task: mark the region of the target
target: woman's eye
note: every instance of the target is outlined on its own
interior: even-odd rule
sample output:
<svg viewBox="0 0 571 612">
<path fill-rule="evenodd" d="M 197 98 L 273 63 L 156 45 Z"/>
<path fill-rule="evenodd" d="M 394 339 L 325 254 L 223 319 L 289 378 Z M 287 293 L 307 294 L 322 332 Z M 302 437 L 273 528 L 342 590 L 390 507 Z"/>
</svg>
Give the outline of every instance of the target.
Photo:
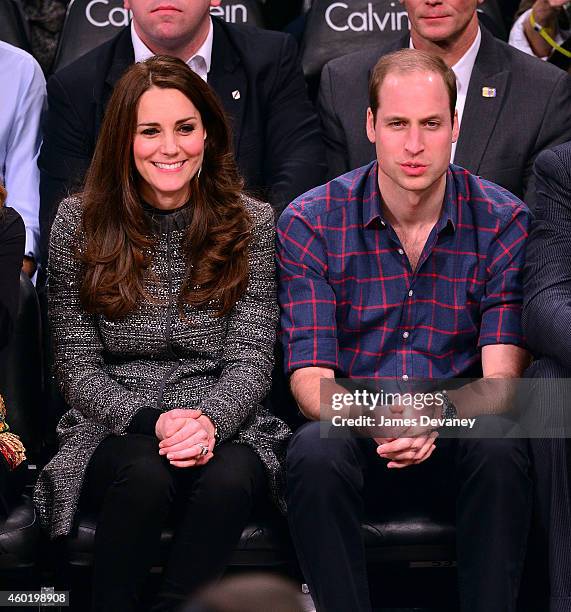
<svg viewBox="0 0 571 612">
<path fill-rule="evenodd" d="M 158 133 L 158 130 L 155 128 L 146 128 L 141 132 L 143 135 L 150 136 L 154 135 Z"/>
<path fill-rule="evenodd" d="M 187 134 L 193 132 L 195 128 L 194 125 L 188 124 L 182 124 L 179 129 L 182 133 Z"/>
</svg>

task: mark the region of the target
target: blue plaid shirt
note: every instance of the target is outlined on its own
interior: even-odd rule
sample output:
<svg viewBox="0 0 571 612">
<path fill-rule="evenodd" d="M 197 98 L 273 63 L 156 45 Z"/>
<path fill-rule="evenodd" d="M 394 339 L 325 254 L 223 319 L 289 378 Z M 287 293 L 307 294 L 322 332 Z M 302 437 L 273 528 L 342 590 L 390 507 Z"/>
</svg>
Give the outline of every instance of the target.
<svg viewBox="0 0 571 612">
<path fill-rule="evenodd" d="M 346 174 L 297 198 L 284 212 L 278 221 L 277 254 L 280 278 L 279 295 L 286 372 L 310 366 L 328 367 L 345 377 L 369 377 L 381 379 L 445 378 L 470 375 L 481 363 L 481 346 L 492 344 L 525 345 L 521 325 L 522 286 L 521 274 L 531 214 L 523 203 L 506 190 L 451 164 L 447 172 L 445 197 L 441 217 L 432 230 L 414 272 L 395 232 L 383 216 L 377 180 L 377 162 Z"/>
</svg>

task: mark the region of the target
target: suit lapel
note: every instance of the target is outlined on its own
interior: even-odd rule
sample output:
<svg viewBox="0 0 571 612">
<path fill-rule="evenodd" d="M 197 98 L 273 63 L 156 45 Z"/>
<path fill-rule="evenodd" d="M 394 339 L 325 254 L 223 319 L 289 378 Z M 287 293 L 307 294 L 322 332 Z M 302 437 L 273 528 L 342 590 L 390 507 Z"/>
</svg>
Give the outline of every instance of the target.
<svg viewBox="0 0 571 612">
<path fill-rule="evenodd" d="M 211 67 L 208 77 L 208 83 L 215 90 L 225 110 L 232 122 L 234 142 L 234 147 L 237 156 L 239 149 L 246 101 L 248 93 L 247 80 L 240 58 L 239 53 L 232 43 L 224 25 L 218 19 L 213 19 L 214 29 L 214 34 Z"/>
<path fill-rule="evenodd" d="M 473 173 L 479 173 L 480 166 L 496 125 L 509 85 L 509 72 L 504 66 L 502 55 L 497 52 L 499 43 L 482 27 L 482 41 L 471 76 L 460 130 L 460 134 L 455 154 L 454 163 L 466 168 Z M 495 90 L 493 97 L 490 88 Z M 487 93 L 483 88 L 488 88 Z"/>
<path fill-rule="evenodd" d="M 96 97 L 98 101 L 96 116 L 96 134 L 98 134 L 102 123 L 106 107 L 116 84 L 128 67 L 134 63 L 134 53 L 131 38 L 130 27 L 125 27 L 113 40 L 108 54 L 101 57 L 101 65 L 97 69 L 97 73 L 105 75 L 102 81 L 102 89 Z"/>
</svg>

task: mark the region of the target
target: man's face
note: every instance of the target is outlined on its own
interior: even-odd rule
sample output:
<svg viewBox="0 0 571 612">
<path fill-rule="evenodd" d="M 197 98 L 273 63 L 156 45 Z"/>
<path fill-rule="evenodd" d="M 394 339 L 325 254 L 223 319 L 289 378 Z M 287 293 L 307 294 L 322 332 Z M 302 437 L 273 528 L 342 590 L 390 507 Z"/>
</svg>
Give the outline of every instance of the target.
<svg viewBox="0 0 571 612">
<path fill-rule="evenodd" d="M 432 42 L 448 41 L 452 42 L 460 38 L 473 20 L 477 21 L 476 8 L 484 0 L 401 0 L 407 11 L 411 26 L 411 30 L 416 33 L 419 37 Z"/>
<path fill-rule="evenodd" d="M 393 72 L 386 76 L 379 90 L 379 105 L 375 122 L 370 108 L 367 114 L 367 134 L 371 142 L 375 144 L 379 170 L 379 183 L 381 190 L 402 196 L 412 192 L 421 195 L 436 185 L 446 172 L 449 163 L 452 143 L 456 141 L 458 136 L 457 119 L 451 120 L 448 92 L 441 75 L 431 72 L 420 71 L 411 73 Z"/>
<path fill-rule="evenodd" d="M 179 47 L 186 44 L 203 33 L 208 23 L 210 6 L 218 6 L 221 0 L 124 0 L 124 6 L 132 11 L 135 24 L 138 33 L 142 40 L 153 50 L 154 46 L 167 49 Z"/>
</svg>

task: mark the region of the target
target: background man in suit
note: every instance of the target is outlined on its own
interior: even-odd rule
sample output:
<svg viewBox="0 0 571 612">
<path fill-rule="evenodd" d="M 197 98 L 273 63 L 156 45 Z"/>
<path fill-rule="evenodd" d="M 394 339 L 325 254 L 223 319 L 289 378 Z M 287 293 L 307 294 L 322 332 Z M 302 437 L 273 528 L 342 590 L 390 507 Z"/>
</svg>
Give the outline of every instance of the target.
<svg viewBox="0 0 571 612">
<path fill-rule="evenodd" d="M 451 161 L 506 188 L 533 206 L 532 166 L 536 155 L 543 149 L 571 138 L 571 78 L 557 69 L 522 53 L 494 38 L 483 28 L 479 28 L 476 7 L 482 0 L 401 0 L 406 7 L 411 25 L 411 33 L 394 43 L 362 51 L 333 60 L 324 67 L 320 84 L 319 107 L 328 156 L 329 173 L 332 177 L 367 163 L 374 158 L 374 149 L 365 134 L 366 90 L 370 71 L 380 56 L 397 49 L 410 46 L 438 55 L 455 71 L 458 87 L 458 113 L 460 136 L 457 145 L 452 150 Z M 352 95 L 345 95 L 350 83 Z"/>
<path fill-rule="evenodd" d="M 537 198 L 536 217 L 532 224 L 527 249 L 524 273 L 524 298 L 523 323 L 527 341 L 537 358 L 525 375 L 538 379 L 532 411 L 540 414 L 545 423 L 557 429 L 569 424 L 571 375 L 571 141 L 539 154 L 534 169 L 537 181 Z M 562 438 L 532 439 L 531 444 L 537 492 L 539 516 L 547 540 L 551 597 L 550 612 L 569 612 L 571 608 L 571 491 L 569 474 L 571 466 L 569 440 Z"/>
<path fill-rule="evenodd" d="M 127 66 L 155 54 L 178 56 L 211 85 L 218 94 L 233 124 L 236 159 L 249 189 L 269 200 L 277 211 L 301 193 L 321 182 L 325 173 L 324 156 L 318 121 L 307 95 L 294 41 L 285 34 L 229 24 L 210 16 L 209 7 L 221 5 L 218 0 L 125 0 L 125 7 L 133 11 L 133 23 L 112 39 L 57 73 L 48 82 L 48 112 L 44 125 L 44 141 L 39 160 L 41 175 L 41 206 L 40 217 L 43 260 L 46 260 L 49 229 L 59 202 L 69 191 L 78 190 L 91 160 L 106 105 L 115 84 Z"/>
</svg>

